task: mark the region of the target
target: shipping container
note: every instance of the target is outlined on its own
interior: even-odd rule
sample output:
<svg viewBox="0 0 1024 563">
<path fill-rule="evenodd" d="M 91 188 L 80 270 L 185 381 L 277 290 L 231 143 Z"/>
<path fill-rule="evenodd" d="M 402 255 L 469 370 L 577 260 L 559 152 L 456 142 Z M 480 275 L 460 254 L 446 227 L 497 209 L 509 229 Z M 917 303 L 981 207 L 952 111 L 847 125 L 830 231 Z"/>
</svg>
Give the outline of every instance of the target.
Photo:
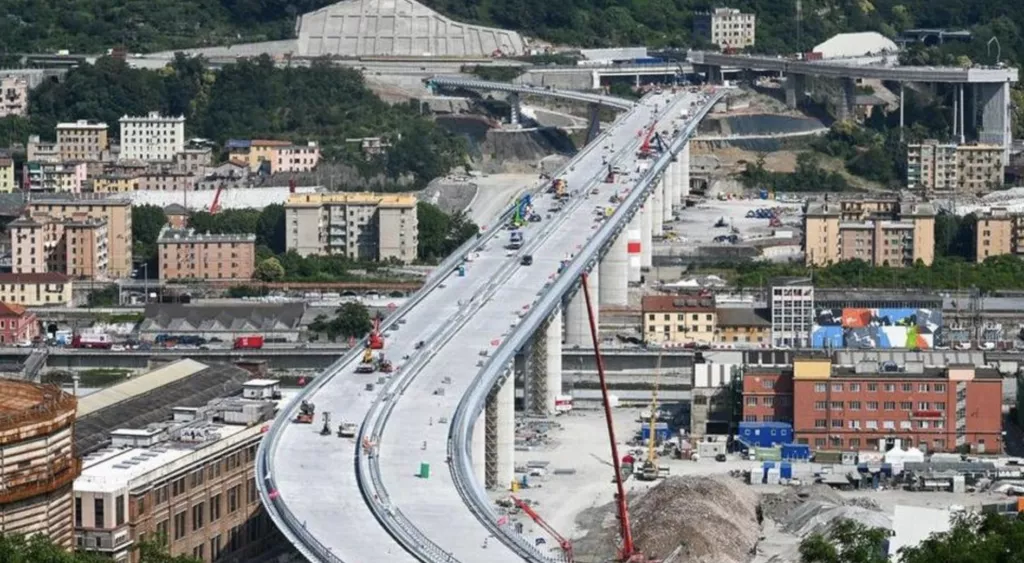
<svg viewBox="0 0 1024 563">
<path fill-rule="evenodd" d="M 777 445 L 788 444 L 792 442 L 792 425 L 787 423 L 777 422 L 740 422 L 737 438 L 749 446 L 764 447 L 769 447 Z"/>
<path fill-rule="evenodd" d="M 780 466 L 780 475 L 781 479 L 788 480 L 793 478 L 793 468 L 791 463 L 787 462 L 782 462 Z"/>
<path fill-rule="evenodd" d="M 655 422 L 655 433 L 657 441 L 666 441 L 671 437 L 671 433 L 667 423 L 659 422 Z M 643 424 L 641 428 L 641 440 L 646 441 L 650 439 L 650 423 L 646 424 Z"/>
<path fill-rule="evenodd" d="M 809 460 L 811 456 L 810 446 L 806 444 L 786 444 L 781 447 L 781 454 L 783 459 L 790 460 Z"/>
<path fill-rule="evenodd" d="M 245 336 L 239 337 L 234 340 L 234 349 L 261 349 L 264 344 L 264 337 L 260 335 L 252 335 L 250 336 Z"/>
<path fill-rule="evenodd" d="M 837 464 L 842 462 L 843 452 L 832 450 L 821 450 L 814 453 L 814 461 L 817 463 L 826 463 Z"/>
</svg>

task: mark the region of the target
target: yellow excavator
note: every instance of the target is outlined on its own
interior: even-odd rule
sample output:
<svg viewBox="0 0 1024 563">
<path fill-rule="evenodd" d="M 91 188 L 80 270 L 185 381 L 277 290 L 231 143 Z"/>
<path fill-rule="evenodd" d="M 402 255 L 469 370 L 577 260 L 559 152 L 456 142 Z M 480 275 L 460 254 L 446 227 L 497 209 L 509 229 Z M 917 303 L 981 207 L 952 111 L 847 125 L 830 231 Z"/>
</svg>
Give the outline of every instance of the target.
<svg viewBox="0 0 1024 563">
<path fill-rule="evenodd" d="M 655 369 L 655 382 L 650 409 L 648 449 L 647 458 L 642 465 L 640 471 L 636 473 L 637 479 L 645 481 L 652 481 L 657 479 L 661 476 L 661 472 L 658 462 L 656 448 L 657 437 L 656 426 L 658 407 L 658 391 L 660 380 L 660 372 L 663 353 L 659 352 Z"/>
</svg>

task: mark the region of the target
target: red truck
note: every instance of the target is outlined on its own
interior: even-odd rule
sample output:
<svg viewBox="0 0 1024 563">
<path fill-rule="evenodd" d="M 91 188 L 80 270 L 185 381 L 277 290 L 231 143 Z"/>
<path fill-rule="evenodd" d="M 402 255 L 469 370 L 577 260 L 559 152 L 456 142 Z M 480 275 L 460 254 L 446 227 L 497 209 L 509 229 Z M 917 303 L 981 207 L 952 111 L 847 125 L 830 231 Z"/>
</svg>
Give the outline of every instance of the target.
<svg viewBox="0 0 1024 563">
<path fill-rule="evenodd" d="M 234 341 L 233 348 L 237 350 L 244 349 L 262 349 L 264 342 L 264 337 L 260 335 L 247 336 L 237 337 Z"/>
<path fill-rule="evenodd" d="M 113 347 L 113 342 L 109 336 L 105 334 L 85 334 L 83 335 L 77 335 L 73 336 L 71 344 L 72 348 L 87 349 L 109 349 Z"/>
</svg>

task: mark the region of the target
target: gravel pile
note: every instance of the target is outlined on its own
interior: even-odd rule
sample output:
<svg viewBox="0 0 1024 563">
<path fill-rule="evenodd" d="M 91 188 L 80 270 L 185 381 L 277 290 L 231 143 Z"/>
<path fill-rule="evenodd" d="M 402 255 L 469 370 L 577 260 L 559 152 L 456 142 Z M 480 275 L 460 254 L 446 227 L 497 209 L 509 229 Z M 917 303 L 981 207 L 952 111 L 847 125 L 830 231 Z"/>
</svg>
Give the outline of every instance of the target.
<svg viewBox="0 0 1024 563">
<path fill-rule="evenodd" d="M 631 507 L 634 541 L 647 558 L 662 559 L 682 546 L 679 560 L 691 563 L 744 563 L 749 560 L 751 551 L 758 541 L 760 530 L 757 511 L 758 499 L 756 493 L 736 480 L 723 476 L 681 476 L 667 478 L 638 499 Z"/>
<path fill-rule="evenodd" d="M 825 533 L 832 523 L 840 519 L 851 519 L 862 523 L 870 527 L 892 528 L 892 523 L 889 515 L 880 511 L 879 506 L 872 499 L 858 498 L 846 501 L 828 487 L 820 485 L 793 488 L 782 493 L 765 495 L 762 501 L 761 508 L 763 516 L 778 523 L 780 529 L 798 537 L 803 537 L 815 533 Z"/>
</svg>

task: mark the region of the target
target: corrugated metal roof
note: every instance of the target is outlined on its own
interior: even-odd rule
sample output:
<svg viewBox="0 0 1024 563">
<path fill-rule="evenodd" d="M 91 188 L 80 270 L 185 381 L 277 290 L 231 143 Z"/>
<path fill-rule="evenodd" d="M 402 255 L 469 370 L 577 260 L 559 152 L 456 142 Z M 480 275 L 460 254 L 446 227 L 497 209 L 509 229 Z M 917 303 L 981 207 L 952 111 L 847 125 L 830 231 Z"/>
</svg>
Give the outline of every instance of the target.
<svg viewBox="0 0 1024 563">
<path fill-rule="evenodd" d="M 881 34 L 876 32 L 859 32 L 838 34 L 813 48 L 813 52 L 821 54 L 824 59 L 858 57 L 873 54 L 895 52 L 899 49 L 894 42 Z"/>
<path fill-rule="evenodd" d="M 110 406 L 157 389 L 175 381 L 182 379 L 206 369 L 207 365 L 191 359 L 182 359 L 171 364 L 125 381 L 79 399 L 77 417 L 80 418 Z"/>
</svg>

